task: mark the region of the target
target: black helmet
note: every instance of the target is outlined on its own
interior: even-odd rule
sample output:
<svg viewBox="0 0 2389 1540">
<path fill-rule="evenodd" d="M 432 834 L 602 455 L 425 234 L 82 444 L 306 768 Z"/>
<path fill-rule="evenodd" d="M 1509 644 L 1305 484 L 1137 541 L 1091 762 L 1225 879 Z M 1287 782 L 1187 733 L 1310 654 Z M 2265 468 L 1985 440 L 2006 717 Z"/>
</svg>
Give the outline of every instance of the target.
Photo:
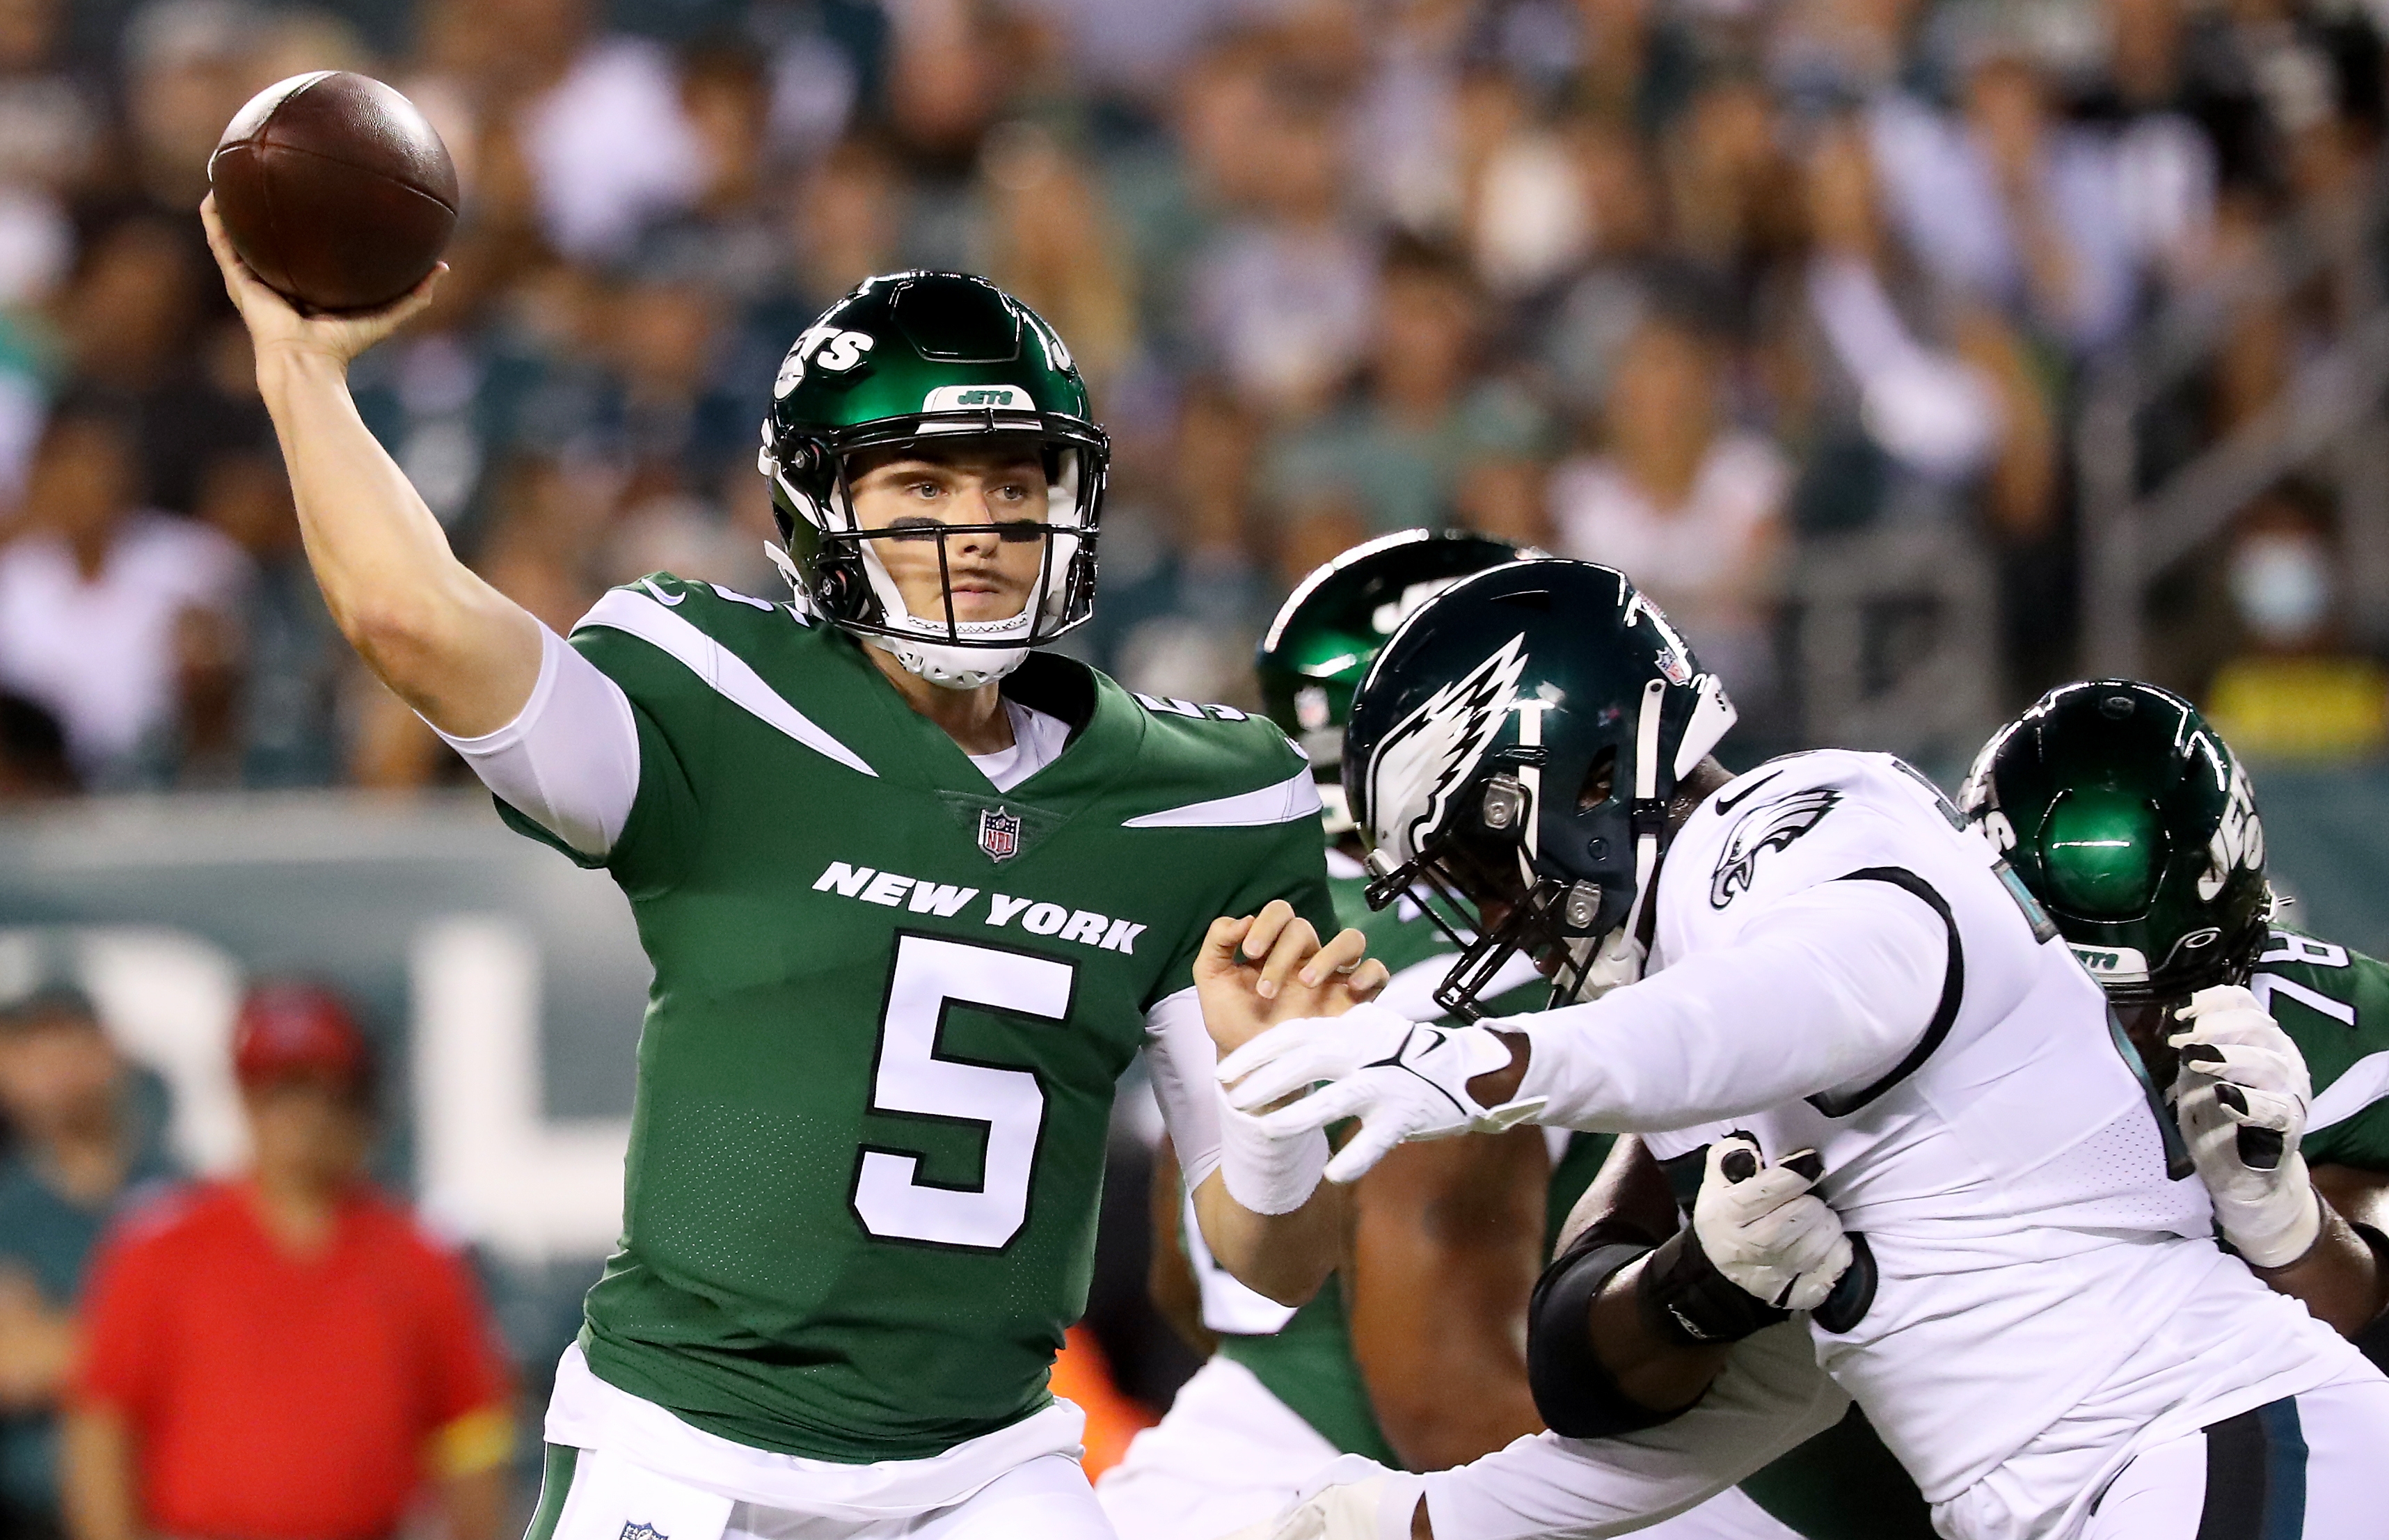
<svg viewBox="0 0 2389 1540">
<path fill-rule="evenodd" d="M 1451 935 L 1464 953 L 1436 998 L 1447 1010 L 1473 1017 L 1475 996 L 1514 951 L 1566 950 L 1552 1002 L 1578 998 L 1597 944 L 1616 931 L 1638 940 L 1644 897 L 1667 834 L 1666 809 L 1680 783 L 1710 752 L 1736 719 L 1718 679 L 1704 671 L 1663 614 L 1614 568 L 1550 558 L 1508 564 L 1463 579 L 1414 612 L 1381 651 L 1355 697 L 1345 744 L 1345 784 L 1351 811 L 1373 848 L 1371 903 L 1381 908 L 1420 883 L 1469 917 L 1492 899 L 1509 906 L 1495 924 Z"/>
<path fill-rule="evenodd" d="M 1110 450 L 1069 352 L 1054 330 L 1021 302 L 981 277 L 953 273 L 909 272 L 868 278 L 800 334 L 779 369 L 758 466 L 773 487 L 775 518 L 794 567 L 790 576 L 815 609 L 849 631 L 875 637 L 911 669 L 940 682 L 972 684 L 1007 672 L 1026 653 L 1086 621 L 1093 606 L 1097 537 Z M 943 616 L 911 616 L 872 548 L 876 539 L 904 538 L 895 530 L 863 531 L 856 527 L 847 479 L 847 458 L 858 451 L 910 443 L 951 444 L 976 438 L 1030 443 L 1044 461 L 1054 501 L 1040 531 L 1046 555 L 1036 592 L 1016 620 L 957 622 L 949 592 Z M 1017 538 L 1022 525 L 948 527 Z"/>
<path fill-rule="evenodd" d="M 2245 982 L 2265 945 L 2275 903 L 2266 875 L 2263 833 L 2250 783 L 2223 740 L 2186 700 L 2158 687 L 2127 680 L 2071 683 L 2051 691 L 1986 745 L 1961 792 L 1961 806 L 2001 850 L 2050 914 L 2078 958 L 2119 1004 L 2165 1003 L 2212 985 Z"/>
<path fill-rule="evenodd" d="M 1343 735 L 1355 690 L 1387 637 L 1414 609 L 1461 579 L 1488 567 L 1543 554 L 1505 541 L 1464 531 L 1410 529 L 1383 536 L 1352 548 L 1309 574 L 1282 605 L 1258 646 L 1256 665 L 1266 711 L 1281 729 L 1303 747 L 1320 781 L 1329 834 L 1342 834 L 1354 826 L 1341 787 Z"/>
</svg>

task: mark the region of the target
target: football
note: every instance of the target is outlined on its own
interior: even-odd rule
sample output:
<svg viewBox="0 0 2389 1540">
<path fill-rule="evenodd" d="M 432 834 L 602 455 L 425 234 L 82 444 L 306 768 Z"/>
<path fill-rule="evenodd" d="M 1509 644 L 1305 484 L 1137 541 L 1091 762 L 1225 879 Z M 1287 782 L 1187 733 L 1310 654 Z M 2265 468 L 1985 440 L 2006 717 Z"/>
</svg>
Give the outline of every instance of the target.
<svg viewBox="0 0 2389 1540">
<path fill-rule="evenodd" d="M 434 128 L 403 95 L 377 80 L 336 70 L 294 75 L 262 91 L 233 118 L 210 159 L 209 173 L 219 215 L 237 252 L 262 281 L 309 311 L 349 312 L 377 309 L 403 296 L 433 270 L 456 224 L 459 193 L 454 165 Z"/>
</svg>

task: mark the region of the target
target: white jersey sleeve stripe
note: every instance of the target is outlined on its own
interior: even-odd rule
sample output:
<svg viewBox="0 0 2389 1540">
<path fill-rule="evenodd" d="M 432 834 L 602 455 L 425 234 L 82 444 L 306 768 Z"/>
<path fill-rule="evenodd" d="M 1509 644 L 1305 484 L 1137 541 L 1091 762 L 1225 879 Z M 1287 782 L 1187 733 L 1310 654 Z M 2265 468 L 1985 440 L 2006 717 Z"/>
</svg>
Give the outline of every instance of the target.
<svg viewBox="0 0 2389 1540">
<path fill-rule="evenodd" d="M 774 692 L 748 664 L 650 595 L 619 589 L 603 596 L 576 627 L 603 626 L 638 637 L 682 662 L 708 686 L 757 719 L 816 752 L 862 774 L 877 776 L 870 765 Z"/>
<path fill-rule="evenodd" d="M 1123 828 L 1184 828 L 1256 826 L 1292 822 L 1319 814 L 1322 807 L 1311 770 L 1306 766 L 1279 783 L 1246 793 L 1157 811 L 1125 820 Z"/>
<path fill-rule="evenodd" d="M 514 720 L 488 734 L 466 738 L 441 733 L 494 795 L 584 856 L 604 858 L 629 820 L 640 781 L 640 750 L 632 706 L 620 686 L 543 624 L 541 666 L 531 694 Z"/>
<path fill-rule="evenodd" d="M 2358 1114 L 2389 1094 L 2389 1050 L 2360 1057 L 2313 1100 L 2306 1127 L 2309 1133 L 2336 1124 Z"/>
</svg>

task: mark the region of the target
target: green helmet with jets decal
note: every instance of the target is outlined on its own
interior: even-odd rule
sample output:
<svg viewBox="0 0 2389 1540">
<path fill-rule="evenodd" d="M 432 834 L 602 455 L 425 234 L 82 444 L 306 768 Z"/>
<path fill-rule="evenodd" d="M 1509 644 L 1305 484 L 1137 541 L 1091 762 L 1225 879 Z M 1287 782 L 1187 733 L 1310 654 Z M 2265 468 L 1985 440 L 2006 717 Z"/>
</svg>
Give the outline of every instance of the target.
<svg viewBox="0 0 2389 1540">
<path fill-rule="evenodd" d="M 1328 834 L 1343 834 L 1353 827 L 1341 785 L 1343 734 L 1354 693 L 1379 649 L 1409 613 L 1463 577 L 1505 563 L 1543 554 L 1509 541 L 1464 531 L 1412 529 L 1385 535 L 1350 549 L 1308 575 L 1281 606 L 1258 648 L 1256 666 L 1266 712 L 1308 754 L 1319 781 Z"/>
<path fill-rule="evenodd" d="M 953 273 L 905 272 L 869 278 L 831 307 L 797 338 L 779 369 L 758 466 L 770 483 L 792 583 L 817 612 L 850 631 L 872 638 L 913 671 L 943 685 L 970 688 L 1010 672 L 1031 647 L 1052 641 L 1091 617 L 1095 585 L 1097 537 L 1109 457 L 1107 438 L 1092 420 L 1083 382 L 1060 336 L 1029 308 L 982 277 Z M 875 549 L 898 532 L 858 528 L 850 494 L 849 462 L 857 452 L 906 445 L 962 445 L 974 440 L 1033 445 L 1051 487 L 1047 519 L 1035 528 L 1045 554 L 1037 583 L 1021 616 L 999 621 L 958 621 L 949 591 L 941 616 L 912 615 Z M 1024 520 L 996 525 L 947 527 L 1020 539 Z"/>
<path fill-rule="evenodd" d="M 1663 614 L 1617 570 L 1583 562 L 1545 558 L 1510 562 L 1461 580 L 1413 611 L 1379 653 L 1354 697 L 1343 751 L 1346 796 L 1371 849 L 1371 904 L 1383 908 L 1419 885 L 1466 921 L 1450 934 L 1463 952 L 1436 997 L 1448 1012 L 1474 1015 L 1476 996 L 1515 951 L 1556 960 L 1552 1002 L 1565 1004 L 1639 944 L 1649 888 L 1667 837 L 1667 802 L 1736 719 L 1720 681 L 1703 668 Z M 1484 923 L 1488 901 L 1503 910 Z"/>
<path fill-rule="evenodd" d="M 2183 698 L 2148 683 L 2112 680 L 2071 683 L 2051 691 L 1986 745 L 1961 792 L 1961 806 L 1999 848 L 2113 999 L 2124 1005 L 2178 1000 L 2207 986 L 2245 981 L 2265 944 L 2273 910 L 2261 823 L 2248 778 L 2219 734 Z"/>
</svg>

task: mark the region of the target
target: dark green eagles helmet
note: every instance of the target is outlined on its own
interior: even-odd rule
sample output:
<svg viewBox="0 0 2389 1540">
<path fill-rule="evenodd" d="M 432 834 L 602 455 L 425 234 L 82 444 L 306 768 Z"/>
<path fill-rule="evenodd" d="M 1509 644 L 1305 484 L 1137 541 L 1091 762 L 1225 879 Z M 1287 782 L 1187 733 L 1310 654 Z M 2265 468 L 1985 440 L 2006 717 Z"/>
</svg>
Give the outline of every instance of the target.
<svg viewBox="0 0 2389 1540">
<path fill-rule="evenodd" d="M 952 273 L 909 272 L 868 278 L 799 335 L 779 369 L 758 466 L 773 487 L 776 521 L 793 565 L 789 579 L 814 609 L 848 630 L 873 637 L 913 671 L 940 683 L 969 687 L 1000 677 L 1037 646 L 1083 623 L 1092 612 L 1098 527 L 1109 457 L 1108 440 L 1092 418 L 1083 383 L 1059 335 L 1028 307 L 981 277 Z M 859 530 L 853 516 L 847 465 L 857 452 L 926 440 L 952 443 L 960 439 L 1035 444 L 1052 488 L 1047 522 L 1035 528 L 1046 549 L 1037 588 L 1020 617 L 1003 621 L 957 621 L 949 592 L 941 617 L 910 615 L 873 546 L 898 532 Z M 1024 521 L 949 528 L 1019 539 Z"/>
<path fill-rule="evenodd" d="M 1258 646 L 1256 665 L 1266 711 L 1309 755 L 1320 785 L 1328 834 L 1343 834 L 1353 827 L 1341 785 L 1343 732 L 1354 694 L 1369 665 L 1402 618 L 1463 577 L 1508 562 L 1543 554 L 1508 541 L 1468 532 L 1411 529 L 1382 536 L 1348 550 L 1307 576 L 1282 605 Z"/>
<path fill-rule="evenodd" d="M 1663 614 L 1614 568 L 1548 557 L 1506 564 L 1461 580 L 1413 612 L 1379 653 L 1354 698 L 1345 743 L 1344 780 L 1350 809 L 1372 847 L 1370 902 L 1382 908 L 1420 884 L 1468 922 L 1450 934 L 1463 954 L 1435 998 L 1448 1011 L 1473 1017 L 1476 995 L 1514 951 L 1556 958 L 1553 1004 L 1579 999 L 1604 938 L 1639 939 L 1645 897 L 1668 833 L 1666 808 L 1678 787 L 1731 727 L 1736 716 L 1717 676 L 1706 673 Z M 1489 900 L 1506 909 L 1489 927 L 1481 918 Z"/>
<path fill-rule="evenodd" d="M 2186 700 L 2155 686 L 2126 680 L 2071 683 L 2051 691 L 1986 745 L 1961 792 L 1961 807 L 2001 850 L 2052 918 L 2079 959 L 2119 1005 L 2175 1001 L 2210 985 L 2244 982 L 2266 941 L 2273 910 L 2261 823 L 2248 778 L 2222 739 Z"/>
</svg>

